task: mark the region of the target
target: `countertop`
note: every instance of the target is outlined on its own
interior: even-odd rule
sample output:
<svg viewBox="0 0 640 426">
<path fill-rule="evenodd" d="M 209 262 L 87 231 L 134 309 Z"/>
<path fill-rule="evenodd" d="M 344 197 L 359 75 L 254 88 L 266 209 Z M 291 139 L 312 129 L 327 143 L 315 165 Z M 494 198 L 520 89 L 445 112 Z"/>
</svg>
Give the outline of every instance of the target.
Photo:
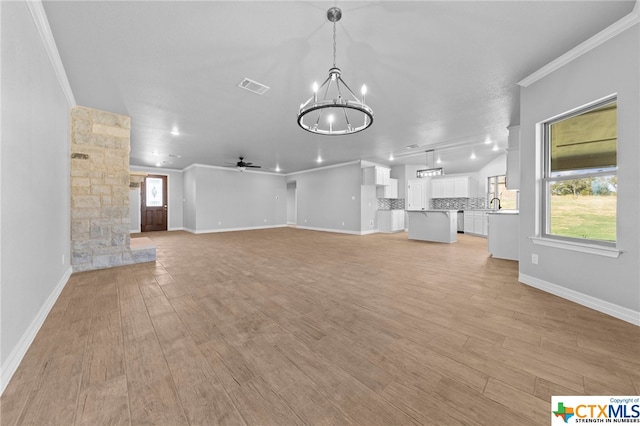
<svg viewBox="0 0 640 426">
<path fill-rule="evenodd" d="M 519 214 L 519 210 L 503 209 L 499 210 L 492 210 L 488 212 L 488 214 L 503 215 L 517 215 Z"/>
</svg>

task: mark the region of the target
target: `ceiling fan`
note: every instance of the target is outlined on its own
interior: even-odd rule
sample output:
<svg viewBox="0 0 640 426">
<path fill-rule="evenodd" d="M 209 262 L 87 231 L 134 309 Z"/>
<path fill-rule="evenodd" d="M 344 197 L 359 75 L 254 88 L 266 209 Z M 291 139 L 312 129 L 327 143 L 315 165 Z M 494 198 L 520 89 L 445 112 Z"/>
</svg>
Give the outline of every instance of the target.
<svg viewBox="0 0 640 426">
<path fill-rule="evenodd" d="M 261 166 L 253 165 L 253 163 L 249 162 L 244 162 L 244 157 L 240 156 L 238 161 L 237 163 L 233 163 L 225 162 L 226 166 L 224 167 L 235 167 L 241 172 L 242 172 L 247 168 L 261 168 Z"/>
</svg>

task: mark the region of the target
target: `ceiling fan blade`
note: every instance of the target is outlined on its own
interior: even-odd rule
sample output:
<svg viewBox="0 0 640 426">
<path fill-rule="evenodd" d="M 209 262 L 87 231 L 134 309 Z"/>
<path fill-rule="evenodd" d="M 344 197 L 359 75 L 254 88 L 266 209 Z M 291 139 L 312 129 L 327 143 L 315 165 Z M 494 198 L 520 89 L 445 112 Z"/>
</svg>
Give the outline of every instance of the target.
<svg viewBox="0 0 640 426">
<path fill-rule="evenodd" d="M 257 168 L 261 168 L 261 166 L 251 165 L 250 164 L 252 163 L 246 163 L 248 164 L 244 167 Z"/>
</svg>

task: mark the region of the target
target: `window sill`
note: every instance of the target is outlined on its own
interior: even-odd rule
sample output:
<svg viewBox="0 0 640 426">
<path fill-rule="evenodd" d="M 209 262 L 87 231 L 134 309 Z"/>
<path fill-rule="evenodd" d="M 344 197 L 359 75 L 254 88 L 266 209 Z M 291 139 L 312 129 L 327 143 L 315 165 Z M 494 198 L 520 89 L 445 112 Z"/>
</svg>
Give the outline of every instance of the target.
<svg viewBox="0 0 640 426">
<path fill-rule="evenodd" d="M 568 250 L 608 257 L 613 258 L 618 258 L 622 251 L 612 247 L 608 247 L 592 244 L 574 242 L 558 240 L 548 238 L 536 237 L 530 237 L 531 241 L 536 245 L 551 247 Z"/>
</svg>

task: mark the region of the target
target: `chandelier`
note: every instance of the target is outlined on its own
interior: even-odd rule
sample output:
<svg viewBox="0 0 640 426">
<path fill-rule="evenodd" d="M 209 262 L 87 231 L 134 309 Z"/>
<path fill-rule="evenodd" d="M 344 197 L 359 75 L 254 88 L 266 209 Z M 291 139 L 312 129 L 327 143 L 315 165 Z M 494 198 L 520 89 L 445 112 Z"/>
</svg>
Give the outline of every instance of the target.
<svg viewBox="0 0 640 426">
<path fill-rule="evenodd" d="M 298 125 L 305 130 L 314 133 L 324 135 L 341 135 L 359 132 L 369 127 L 373 121 L 373 110 L 365 104 L 366 86 L 361 86 L 362 100 L 358 98 L 341 77 L 341 71 L 336 66 L 336 22 L 341 19 L 342 13 L 338 7 L 332 7 L 327 12 L 327 19 L 333 23 L 333 67 L 329 69 L 329 77 L 319 86 L 314 82 L 313 89 L 313 95 L 305 103 L 301 104 L 297 118 Z"/>
</svg>

